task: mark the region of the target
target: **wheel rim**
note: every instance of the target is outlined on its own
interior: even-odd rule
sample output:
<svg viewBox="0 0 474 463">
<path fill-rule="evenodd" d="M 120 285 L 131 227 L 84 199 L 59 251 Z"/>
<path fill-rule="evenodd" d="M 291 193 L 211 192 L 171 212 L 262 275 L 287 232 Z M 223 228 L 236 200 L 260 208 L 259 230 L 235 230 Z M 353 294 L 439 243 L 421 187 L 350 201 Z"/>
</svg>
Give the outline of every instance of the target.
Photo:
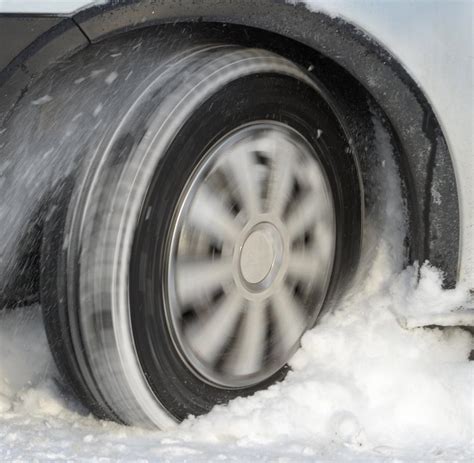
<svg viewBox="0 0 474 463">
<path fill-rule="evenodd" d="M 331 275 L 336 241 L 334 205 L 329 183 L 315 151 L 302 135 L 287 125 L 275 122 L 254 122 L 241 127 L 222 139 L 208 151 L 182 192 L 170 236 L 166 290 L 168 324 L 176 347 L 184 360 L 199 377 L 215 386 L 227 388 L 243 388 L 259 383 L 272 375 L 286 364 L 299 346 L 299 341 L 304 332 L 313 326 L 324 299 Z"/>
</svg>

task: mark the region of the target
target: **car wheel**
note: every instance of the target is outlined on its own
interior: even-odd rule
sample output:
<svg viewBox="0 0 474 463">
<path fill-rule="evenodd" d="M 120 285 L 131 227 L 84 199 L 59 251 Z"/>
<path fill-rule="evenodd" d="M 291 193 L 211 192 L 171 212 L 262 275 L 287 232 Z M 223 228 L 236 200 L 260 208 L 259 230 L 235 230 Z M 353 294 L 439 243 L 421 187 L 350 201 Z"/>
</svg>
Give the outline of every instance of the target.
<svg viewBox="0 0 474 463">
<path fill-rule="evenodd" d="M 42 252 L 42 297 L 46 330 L 56 361 L 81 400 L 98 415 L 129 424 L 167 428 L 188 416 L 206 413 L 215 405 L 250 394 L 282 379 L 304 333 L 313 327 L 329 296 L 337 291 L 356 264 L 361 238 L 361 187 L 350 141 L 335 104 L 315 78 L 293 63 L 268 51 L 220 44 L 191 44 L 170 49 L 152 68 L 116 85 L 121 107 L 115 115 L 110 107 L 107 126 L 93 133 L 94 143 L 74 148 L 82 164 L 56 191 L 56 199 L 45 223 Z"/>
</svg>

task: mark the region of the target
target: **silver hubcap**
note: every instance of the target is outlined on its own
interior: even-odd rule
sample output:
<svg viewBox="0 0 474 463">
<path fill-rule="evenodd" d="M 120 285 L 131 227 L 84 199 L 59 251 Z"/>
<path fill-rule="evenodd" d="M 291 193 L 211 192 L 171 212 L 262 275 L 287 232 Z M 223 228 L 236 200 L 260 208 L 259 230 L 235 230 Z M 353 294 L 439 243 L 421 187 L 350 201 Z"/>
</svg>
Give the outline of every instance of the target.
<svg viewBox="0 0 474 463">
<path fill-rule="evenodd" d="M 195 172 L 183 193 L 171 238 L 167 287 L 169 324 L 177 347 L 184 359 L 201 378 L 217 386 L 237 388 L 253 385 L 269 377 L 286 364 L 297 348 L 302 334 L 313 325 L 326 293 L 333 264 L 335 241 L 335 222 L 333 201 L 328 181 L 313 149 L 301 135 L 288 126 L 274 122 L 256 122 L 245 126 L 228 135 L 213 147 Z"/>
</svg>

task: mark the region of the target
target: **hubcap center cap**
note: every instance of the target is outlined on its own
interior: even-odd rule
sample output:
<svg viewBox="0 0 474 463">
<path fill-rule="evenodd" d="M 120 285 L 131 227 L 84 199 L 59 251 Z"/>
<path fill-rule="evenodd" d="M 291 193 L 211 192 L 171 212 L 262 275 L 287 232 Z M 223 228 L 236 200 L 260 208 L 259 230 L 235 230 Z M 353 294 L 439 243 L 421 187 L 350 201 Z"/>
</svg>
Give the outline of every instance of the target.
<svg viewBox="0 0 474 463">
<path fill-rule="evenodd" d="M 274 247 L 272 241 L 272 237 L 262 229 L 258 229 L 250 234 L 245 241 L 241 250 L 240 267 L 242 275 L 246 282 L 252 284 L 257 284 L 264 280 L 270 272 L 274 263 L 275 258 Z"/>
</svg>

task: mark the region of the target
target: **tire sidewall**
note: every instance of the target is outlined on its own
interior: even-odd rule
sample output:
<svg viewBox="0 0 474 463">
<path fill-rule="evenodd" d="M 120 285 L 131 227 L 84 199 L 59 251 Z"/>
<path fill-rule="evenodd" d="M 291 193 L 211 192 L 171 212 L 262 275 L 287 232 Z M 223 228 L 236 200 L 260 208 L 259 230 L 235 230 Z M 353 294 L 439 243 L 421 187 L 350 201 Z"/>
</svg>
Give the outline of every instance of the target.
<svg viewBox="0 0 474 463">
<path fill-rule="evenodd" d="M 345 236 L 350 236 L 355 248 L 358 240 L 353 233 L 360 225 L 360 194 L 357 171 L 347 138 L 332 108 L 322 96 L 326 93 L 301 70 L 285 59 L 261 50 L 219 50 L 210 58 L 207 51 L 190 60 L 186 67 L 189 77 L 149 86 L 134 103 L 134 107 L 120 123 L 115 133 L 100 144 L 73 196 L 69 216 L 71 233 L 67 250 L 68 288 L 68 314 L 77 322 L 83 343 L 75 346 L 76 352 L 84 348 L 82 368 L 90 370 L 112 409 L 121 408 L 119 416 L 123 422 L 137 424 L 154 424 L 166 429 L 189 413 L 204 413 L 217 403 L 225 402 L 238 395 L 250 394 L 285 376 L 286 368 L 256 387 L 235 391 L 215 388 L 199 380 L 182 361 L 171 340 L 162 308 L 155 310 L 158 316 L 152 321 L 159 333 L 153 344 L 160 356 L 153 368 L 143 359 L 137 340 L 143 341 L 142 336 L 133 331 L 135 308 L 129 304 L 130 261 L 137 225 L 143 212 L 144 200 L 157 173 L 161 168 L 166 176 L 171 195 L 178 179 L 186 179 L 193 164 L 180 157 L 179 140 L 186 140 L 183 130 L 199 131 L 192 120 L 209 111 L 205 104 L 228 85 L 236 85 L 232 94 L 251 103 L 256 95 L 245 94 L 245 87 L 237 88 L 250 76 L 256 76 L 264 83 L 264 75 L 284 76 L 317 95 L 320 102 L 319 110 L 331 115 L 335 132 L 331 138 L 331 127 L 321 118 L 317 127 L 327 134 L 318 141 L 309 121 L 298 120 L 297 108 L 285 114 L 285 110 L 257 114 L 299 128 L 320 153 L 336 198 L 345 198 L 338 206 L 336 257 L 330 291 L 335 294 L 343 278 L 343 261 L 350 263 L 358 252 L 344 252 Z M 207 147 L 231 127 L 227 124 L 220 132 L 195 135 L 207 145 L 193 153 L 194 163 L 199 161 Z M 169 227 L 163 219 L 157 236 L 161 241 Z M 234 126 L 250 121 L 248 114 L 233 121 Z M 124 396 L 135 399 L 126 405 L 116 403 Z M 96 322 L 98 313 L 109 321 L 105 324 Z M 234 105 L 228 104 L 227 110 L 241 115 Z M 297 90 L 286 97 L 299 101 Z M 341 183 L 340 174 L 348 179 Z M 161 216 L 170 217 L 170 210 Z M 163 341 L 160 348 L 157 338 Z"/>
</svg>

